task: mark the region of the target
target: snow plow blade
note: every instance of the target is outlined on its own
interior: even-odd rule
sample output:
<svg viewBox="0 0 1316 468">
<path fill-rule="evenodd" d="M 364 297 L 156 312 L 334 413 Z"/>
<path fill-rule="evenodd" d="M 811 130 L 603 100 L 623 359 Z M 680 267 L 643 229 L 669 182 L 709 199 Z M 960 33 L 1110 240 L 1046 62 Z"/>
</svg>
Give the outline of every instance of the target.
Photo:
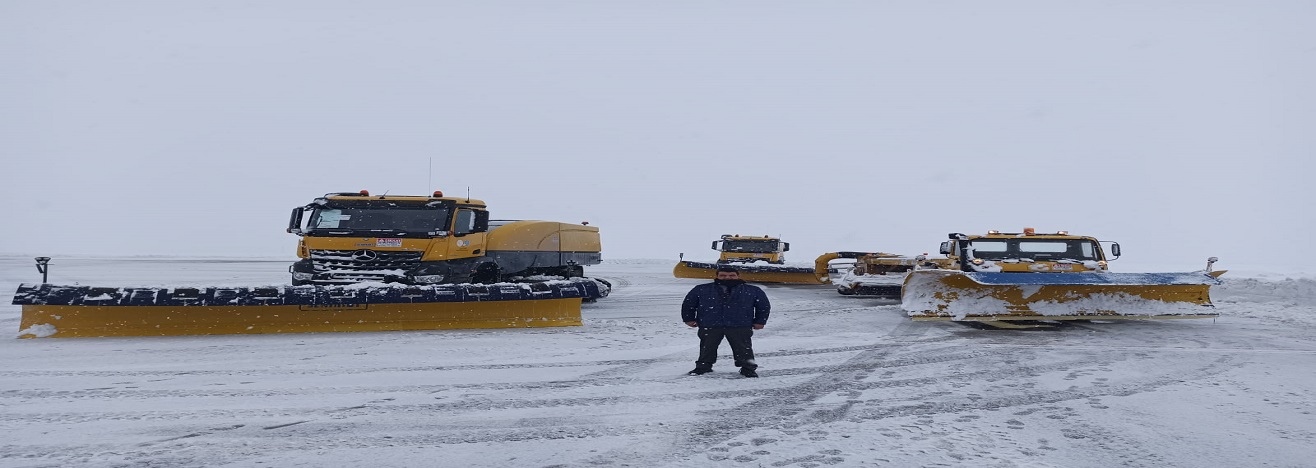
<svg viewBox="0 0 1316 468">
<path fill-rule="evenodd" d="M 610 291 L 606 284 L 590 278 L 536 283 L 516 283 L 415 286 L 280 286 L 245 288 L 117 288 L 24 284 L 19 286 L 12 304 L 23 306 L 19 338 L 60 337 L 156 336 L 375 331 L 580 326 L 582 300 L 605 297 Z"/>
<path fill-rule="evenodd" d="M 1209 298 L 1209 286 L 1221 284 L 1216 277 L 1223 272 L 1167 273 L 1005 273 L 967 272 L 948 270 L 915 270 L 906 277 L 902 295 L 902 307 L 913 320 L 940 320 L 994 322 L 1018 320 L 1151 319 L 1212 318 L 1219 316 Z"/>
<path fill-rule="evenodd" d="M 738 270 L 740 279 L 753 283 L 820 284 L 824 284 L 828 282 L 825 269 L 820 278 L 814 268 L 773 265 L 731 264 Z M 679 261 L 672 272 L 676 278 L 715 279 L 717 268 L 724 264 L 687 261 Z"/>
<path fill-rule="evenodd" d="M 836 272 L 831 265 L 831 260 L 844 259 L 851 259 L 870 254 L 866 252 L 829 252 L 816 257 L 814 268 L 755 264 L 731 263 L 739 272 L 740 278 L 748 282 L 765 283 L 806 284 L 819 285 L 832 283 L 830 274 Z M 717 268 L 724 264 L 688 261 L 679 261 L 672 272 L 676 278 L 715 279 Z"/>
</svg>

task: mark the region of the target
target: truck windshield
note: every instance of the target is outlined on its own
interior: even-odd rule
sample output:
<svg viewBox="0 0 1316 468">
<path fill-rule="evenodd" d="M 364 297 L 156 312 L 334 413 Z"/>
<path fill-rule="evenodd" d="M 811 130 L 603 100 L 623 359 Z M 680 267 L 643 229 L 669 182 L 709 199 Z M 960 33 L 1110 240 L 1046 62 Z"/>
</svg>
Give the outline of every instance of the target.
<svg viewBox="0 0 1316 468">
<path fill-rule="evenodd" d="M 381 208 L 364 207 L 318 208 L 314 210 L 306 228 L 311 231 L 325 231 L 358 232 L 363 231 L 401 233 L 412 233 L 420 235 L 428 235 L 434 232 L 448 230 L 449 209 L 445 208 L 425 207 L 409 208 L 393 207 Z"/>
<path fill-rule="evenodd" d="M 769 253 L 778 252 L 779 241 L 747 240 L 724 240 L 722 246 L 722 251 L 727 252 L 764 253 Z"/>
<path fill-rule="evenodd" d="M 1094 242 L 1083 239 L 978 239 L 970 242 L 974 258 L 989 260 L 1018 259 L 1029 259 L 1041 261 L 1048 261 L 1065 259 L 1072 260 L 1101 260 L 1098 256 L 1099 251 Z"/>
</svg>

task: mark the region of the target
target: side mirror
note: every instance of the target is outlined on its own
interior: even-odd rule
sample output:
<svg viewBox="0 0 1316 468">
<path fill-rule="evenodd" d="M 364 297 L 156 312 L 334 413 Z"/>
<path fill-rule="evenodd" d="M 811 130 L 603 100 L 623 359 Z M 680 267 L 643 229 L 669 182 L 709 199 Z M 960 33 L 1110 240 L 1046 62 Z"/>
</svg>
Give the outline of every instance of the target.
<svg viewBox="0 0 1316 468">
<path fill-rule="evenodd" d="M 48 264 L 52 258 L 48 257 L 35 257 L 36 265 L 38 272 L 42 274 L 42 284 L 48 284 Z"/>
<path fill-rule="evenodd" d="M 790 249 L 790 244 L 788 243 L 783 243 L 783 252 L 791 250 Z"/>
<path fill-rule="evenodd" d="M 302 235 L 301 224 L 304 212 L 302 207 L 293 208 L 287 232 L 299 235 Z"/>
<path fill-rule="evenodd" d="M 948 241 L 941 243 L 939 253 L 948 255 L 951 254 L 952 243 Z"/>
<path fill-rule="evenodd" d="M 711 245 L 711 249 L 714 250 L 719 250 L 718 245 L 718 241 L 713 241 Z"/>
<path fill-rule="evenodd" d="M 489 211 L 478 210 L 474 212 L 476 216 L 475 221 L 474 232 L 487 232 L 489 229 Z M 588 222 L 584 222 L 583 225 L 588 225 Z"/>
<path fill-rule="evenodd" d="M 1115 257 L 1113 258 L 1118 258 L 1121 254 L 1120 247 L 1118 243 L 1112 243 L 1111 246 L 1111 254 Z"/>
</svg>

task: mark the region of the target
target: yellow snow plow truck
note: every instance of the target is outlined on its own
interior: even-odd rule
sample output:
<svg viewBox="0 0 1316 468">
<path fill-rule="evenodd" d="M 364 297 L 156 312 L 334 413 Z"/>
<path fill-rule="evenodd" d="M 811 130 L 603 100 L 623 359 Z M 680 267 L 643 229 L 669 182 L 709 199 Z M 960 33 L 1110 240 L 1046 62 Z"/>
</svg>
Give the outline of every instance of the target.
<svg viewBox="0 0 1316 468">
<path fill-rule="evenodd" d="M 827 284 L 831 283 L 830 274 L 835 271 L 829 262 L 839 259 L 852 259 L 870 253 L 862 252 L 829 252 L 816 258 L 813 267 L 785 266 L 784 252 L 789 250 L 790 244 L 770 236 L 744 236 L 727 234 L 712 243 L 711 249 L 719 252 L 719 258 L 713 263 L 684 260 L 684 253 L 673 270 L 673 275 L 678 278 L 713 279 L 719 266 L 732 263 L 738 271 L 741 278 L 749 282 L 796 284 Z"/>
<path fill-rule="evenodd" d="M 431 196 L 371 195 L 365 190 L 360 192 L 332 193 L 292 210 L 288 231 L 301 236 L 296 253 L 301 260 L 290 266 L 293 284 L 346 284 L 364 282 L 385 282 L 415 284 L 495 283 L 518 278 L 552 276 L 567 278 L 583 277 L 583 266 L 601 264 L 601 244 L 598 228 L 587 225 L 545 221 L 491 221 L 484 201 L 457 197 L 445 197 L 438 190 Z"/>
<path fill-rule="evenodd" d="M 598 228 L 584 225 L 542 221 L 491 221 L 483 201 L 442 196 L 373 196 L 365 192 L 329 194 L 293 211 L 288 230 L 301 236 L 297 251 L 302 260 L 290 266 L 293 284 L 251 287 L 117 287 L 21 283 L 12 303 L 23 306 L 19 337 L 72 337 L 147 336 L 541 327 L 582 325 L 580 304 L 607 296 L 611 290 L 606 281 L 582 277 L 584 266 L 602 262 Z"/>
<path fill-rule="evenodd" d="M 933 260 L 921 259 L 921 264 L 906 276 L 901 294 L 902 307 L 913 320 L 976 321 L 1003 328 L 1019 328 L 1019 321 L 1209 318 L 1218 316 L 1209 298 L 1209 287 L 1220 283 L 1218 277 L 1225 271 L 1210 271 L 1216 257 L 1209 258 L 1206 271 L 1174 273 L 1115 273 L 1108 270 L 1108 262 L 1120 256 L 1119 244 L 1111 242 L 1109 258 L 1100 241 L 1092 237 L 1070 235 L 1064 231 L 1042 235 L 1028 227 L 1021 234 L 990 231 L 985 235 L 950 234 L 939 250 L 947 258 Z"/>
</svg>

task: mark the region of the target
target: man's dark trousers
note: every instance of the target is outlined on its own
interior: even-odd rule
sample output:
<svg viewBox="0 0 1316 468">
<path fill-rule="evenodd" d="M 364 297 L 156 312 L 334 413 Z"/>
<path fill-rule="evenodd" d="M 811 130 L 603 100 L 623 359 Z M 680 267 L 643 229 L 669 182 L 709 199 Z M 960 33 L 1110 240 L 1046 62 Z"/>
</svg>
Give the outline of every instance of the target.
<svg viewBox="0 0 1316 468">
<path fill-rule="evenodd" d="M 717 359 L 718 349 L 724 336 L 732 349 L 735 365 L 744 369 L 754 370 L 758 367 L 754 360 L 751 339 L 754 330 L 749 327 L 729 327 L 705 328 L 701 327 L 698 331 L 700 353 L 696 363 L 697 368 L 710 370 Z"/>
</svg>

